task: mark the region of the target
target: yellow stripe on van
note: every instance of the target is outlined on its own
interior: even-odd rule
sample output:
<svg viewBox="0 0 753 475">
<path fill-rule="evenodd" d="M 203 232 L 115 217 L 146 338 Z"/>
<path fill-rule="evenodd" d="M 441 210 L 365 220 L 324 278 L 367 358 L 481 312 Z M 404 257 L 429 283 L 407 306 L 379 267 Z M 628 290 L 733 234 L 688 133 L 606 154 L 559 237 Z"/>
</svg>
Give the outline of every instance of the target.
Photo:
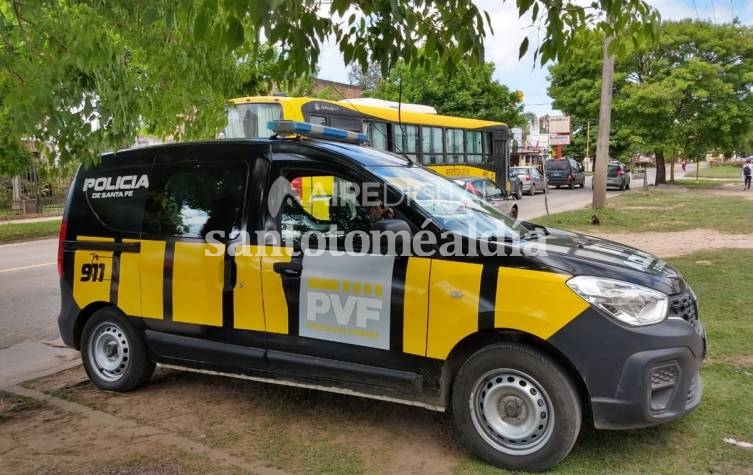
<svg viewBox="0 0 753 475">
<path fill-rule="evenodd" d="M 236 285 L 234 291 L 234 328 L 245 330 L 265 331 L 265 326 L 263 298 L 261 276 L 261 259 L 258 246 L 244 245 L 238 247 L 239 252 L 235 258 L 237 269 Z"/>
<path fill-rule="evenodd" d="M 555 273 L 503 267 L 499 269 L 495 311 L 495 327 L 520 330 L 546 340 L 587 308 L 588 304 L 571 290 L 565 283 L 569 276 Z"/>
<path fill-rule="evenodd" d="M 222 313 L 222 295 L 224 275 L 224 255 L 215 256 L 205 255 L 205 250 L 210 254 L 217 254 L 215 245 L 203 243 L 175 242 L 175 248 L 173 266 L 172 293 L 172 303 L 173 307 L 172 320 L 176 322 L 199 324 L 214 326 L 222 326 L 223 322 Z"/>
<path fill-rule="evenodd" d="M 164 283 L 163 279 L 165 250 L 166 243 L 163 241 L 157 241 L 146 240 L 141 241 L 140 258 L 141 292 L 141 316 L 147 318 L 163 319 L 163 291 Z"/>
<path fill-rule="evenodd" d="M 139 268 L 141 258 L 140 253 L 122 252 L 120 255 L 120 262 L 117 299 L 116 305 L 127 315 L 140 316 L 142 312 L 141 303 L 140 273 Z M 124 239 L 123 244 L 134 243 L 138 243 L 138 240 L 132 240 Z"/>
<path fill-rule="evenodd" d="M 78 307 L 83 309 L 87 305 L 93 302 L 109 302 L 112 271 L 112 251 L 76 250 L 74 256 L 73 289 L 73 297 Z M 77 242 L 114 242 L 113 238 L 78 236 Z M 84 273 L 84 268 L 90 272 Z M 93 266 L 97 266 L 96 271 Z"/>
<path fill-rule="evenodd" d="M 411 257 L 408 261 L 405 282 L 404 297 L 403 352 L 422 356 L 426 355 L 427 322 L 429 309 L 429 278 L 431 263 L 431 259 Z"/>
<path fill-rule="evenodd" d="M 288 307 L 280 274 L 276 273 L 273 268 L 274 264 L 280 262 L 288 263 L 292 259 L 291 255 L 292 249 L 281 247 L 265 246 L 264 251 L 267 254 L 262 257 L 261 271 L 261 277 L 264 300 L 264 311 L 266 327 L 266 331 L 273 333 L 287 334 L 289 330 L 288 321 Z"/>
<path fill-rule="evenodd" d="M 476 332 L 478 328 L 478 311 L 480 284 L 483 265 L 434 259 L 431 264 L 429 316 L 428 328 L 427 357 L 445 359 L 453 347 L 466 336 Z"/>
</svg>

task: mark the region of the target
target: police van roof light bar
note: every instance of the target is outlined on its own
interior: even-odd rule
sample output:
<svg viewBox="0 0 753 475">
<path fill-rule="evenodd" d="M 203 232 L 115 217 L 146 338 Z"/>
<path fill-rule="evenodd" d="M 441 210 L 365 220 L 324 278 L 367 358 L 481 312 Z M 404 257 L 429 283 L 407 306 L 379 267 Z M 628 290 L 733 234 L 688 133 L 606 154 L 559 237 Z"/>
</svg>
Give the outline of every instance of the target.
<svg viewBox="0 0 753 475">
<path fill-rule="evenodd" d="M 352 143 L 361 143 L 368 142 L 368 136 L 363 133 L 353 132 L 337 128 L 297 121 L 285 120 L 274 120 L 268 122 L 267 127 L 277 135 L 286 135 L 291 134 L 311 138 L 340 141 Z"/>
</svg>

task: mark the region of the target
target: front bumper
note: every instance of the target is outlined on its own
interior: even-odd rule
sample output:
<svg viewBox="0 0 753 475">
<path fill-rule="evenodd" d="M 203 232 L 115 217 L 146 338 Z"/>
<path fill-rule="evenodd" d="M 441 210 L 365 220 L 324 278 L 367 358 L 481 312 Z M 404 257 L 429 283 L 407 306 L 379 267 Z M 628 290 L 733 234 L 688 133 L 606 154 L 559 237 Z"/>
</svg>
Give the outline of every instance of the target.
<svg viewBox="0 0 753 475">
<path fill-rule="evenodd" d="M 678 317 L 670 318 L 659 324 L 635 328 L 619 324 L 591 307 L 577 317 L 548 340 L 567 356 L 580 374 L 589 394 L 595 427 L 599 429 L 629 429 L 652 426 L 677 419 L 692 411 L 700 404 L 703 388 L 699 372 L 706 350 L 705 332 L 697 319 L 690 321 Z"/>
<path fill-rule="evenodd" d="M 694 410 L 700 403 L 703 390 L 703 384 L 699 373 L 701 362 L 688 348 L 669 348 L 671 349 L 643 351 L 630 356 L 623 367 L 615 396 L 610 398 L 600 397 L 592 398 L 591 403 L 595 428 L 602 429 L 630 429 L 651 426 L 677 419 Z"/>
</svg>

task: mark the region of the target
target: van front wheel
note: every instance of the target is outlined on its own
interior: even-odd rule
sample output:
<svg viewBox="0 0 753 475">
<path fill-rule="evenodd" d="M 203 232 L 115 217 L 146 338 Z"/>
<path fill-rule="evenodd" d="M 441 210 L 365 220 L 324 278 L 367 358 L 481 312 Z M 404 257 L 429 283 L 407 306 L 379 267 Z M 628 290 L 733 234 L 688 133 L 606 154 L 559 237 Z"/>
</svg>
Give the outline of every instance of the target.
<svg viewBox="0 0 753 475">
<path fill-rule="evenodd" d="M 145 346 L 141 338 L 124 316 L 115 309 L 111 308 L 103 308 L 94 313 L 85 324 L 81 341 L 81 353 L 84 367 L 90 380 L 98 387 L 102 389 L 122 392 L 129 391 L 145 384 L 150 378 L 154 370 L 154 363 L 149 360 Z"/>
<path fill-rule="evenodd" d="M 475 455 L 486 462 L 498 467 L 512 470 L 543 471 L 556 465 L 568 455 L 576 440 L 581 426 L 581 406 L 577 392 L 569 378 L 559 366 L 547 356 L 529 346 L 510 343 L 500 343 L 483 348 L 470 357 L 460 369 L 453 385 L 452 406 L 455 422 L 463 440 Z"/>
</svg>

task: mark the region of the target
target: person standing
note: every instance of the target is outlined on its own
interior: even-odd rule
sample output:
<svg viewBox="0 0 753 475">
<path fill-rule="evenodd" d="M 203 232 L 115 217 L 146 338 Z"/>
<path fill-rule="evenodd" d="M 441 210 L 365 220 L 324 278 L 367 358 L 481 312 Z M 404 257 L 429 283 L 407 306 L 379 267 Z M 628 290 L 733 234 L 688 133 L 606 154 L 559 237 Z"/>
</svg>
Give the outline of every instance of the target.
<svg viewBox="0 0 753 475">
<path fill-rule="evenodd" d="M 753 165 L 749 158 L 744 165 L 742 170 L 742 174 L 744 179 L 744 190 L 750 191 L 751 187 L 751 180 L 753 173 Z"/>
</svg>

